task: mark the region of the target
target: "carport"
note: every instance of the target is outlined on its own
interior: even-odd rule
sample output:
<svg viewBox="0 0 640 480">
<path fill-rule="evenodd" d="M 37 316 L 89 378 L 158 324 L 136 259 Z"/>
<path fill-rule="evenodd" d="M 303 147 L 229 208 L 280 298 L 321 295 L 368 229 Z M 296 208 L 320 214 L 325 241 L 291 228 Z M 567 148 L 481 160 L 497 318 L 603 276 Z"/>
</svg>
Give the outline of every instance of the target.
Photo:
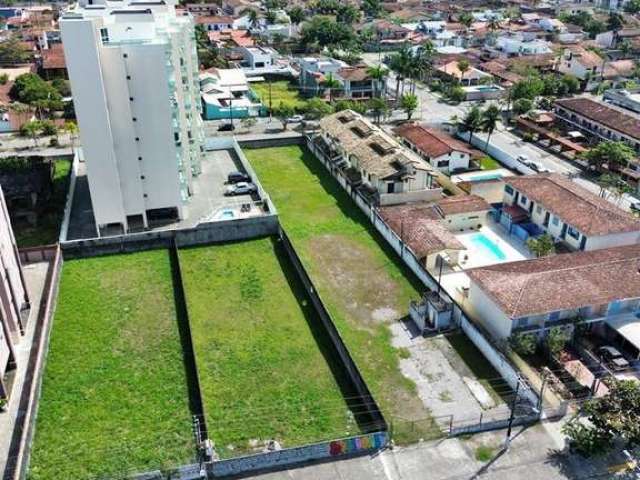
<svg viewBox="0 0 640 480">
<path fill-rule="evenodd" d="M 612 336 L 619 342 L 622 349 L 629 354 L 636 360 L 640 360 L 640 319 L 634 315 L 631 314 L 627 315 L 622 315 L 606 319 L 604 324 L 607 326 L 608 334 Z"/>
</svg>

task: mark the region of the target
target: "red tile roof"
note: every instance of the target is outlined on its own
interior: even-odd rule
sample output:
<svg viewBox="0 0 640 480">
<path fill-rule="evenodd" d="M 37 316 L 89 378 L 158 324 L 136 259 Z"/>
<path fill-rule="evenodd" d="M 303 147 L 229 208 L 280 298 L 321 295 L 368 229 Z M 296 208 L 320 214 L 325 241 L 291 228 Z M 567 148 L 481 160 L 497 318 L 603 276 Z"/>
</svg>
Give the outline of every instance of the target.
<svg viewBox="0 0 640 480">
<path fill-rule="evenodd" d="M 437 205 L 440 210 L 445 216 L 466 213 L 482 212 L 491 210 L 491 206 L 482 198 L 476 195 L 457 195 L 442 199 L 437 202 Z"/>
<path fill-rule="evenodd" d="M 559 174 L 539 174 L 526 176 L 505 178 L 505 183 L 512 186 L 530 199 L 538 203 L 558 217 L 587 236 L 597 236 L 627 232 L 640 231 L 640 220 L 607 200 L 592 193 L 571 180 Z"/>
<path fill-rule="evenodd" d="M 47 69 L 62 69 L 66 68 L 66 66 L 63 48 L 61 44 L 53 44 L 50 49 L 42 51 L 42 68 L 46 70 Z"/>
<path fill-rule="evenodd" d="M 456 139 L 440 131 L 413 124 L 405 124 L 398 127 L 394 130 L 397 135 L 407 140 L 427 156 L 431 158 L 435 158 L 456 151 L 472 154 L 472 150 L 463 143 Z"/>
<path fill-rule="evenodd" d="M 640 118 L 624 112 L 605 104 L 583 97 L 558 100 L 555 104 L 576 113 L 596 122 L 600 123 L 611 129 L 629 136 L 640 141 Z"/>
<path fill-rule="evenodd" d="M 603 305 L 618 299 L 631 299 L 640 297 L 640 244 L 621 247 L 556 255 L 529 260 L 504 263 L 467 270 L 466 272 L 470 279 L 489 295 L 505 314 L 512 319 L 557 311 L 577 309 L 582 307 Z"/>
</svg>

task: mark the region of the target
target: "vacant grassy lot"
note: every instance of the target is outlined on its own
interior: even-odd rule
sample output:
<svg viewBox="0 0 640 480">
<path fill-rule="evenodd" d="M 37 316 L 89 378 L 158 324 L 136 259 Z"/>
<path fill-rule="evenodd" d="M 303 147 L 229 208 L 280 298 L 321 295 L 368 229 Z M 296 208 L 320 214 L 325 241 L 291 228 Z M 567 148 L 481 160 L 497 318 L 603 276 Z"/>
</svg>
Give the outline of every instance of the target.
<svg viewBox="0 0 640 480">
<path fill-rule="evenodd" d="M 276 82 L 271 82 L 271 100 L 273 108 L 277 107 L 282 103 L 289 105 L 293 108 L 298 110 L 302 109 L 306 105 L 306 101 L 300 97 L 298 89 L 288 81 L 278 81 Z M 262 104 L 269 108 L 269 85 L 266 81 L 261 83 L 255 83 L 251 85 L 251 89 L 260 97 Z"/>
<path fill-rule="evenodd" d="M 484 156 L 480 158 L 480 166 L 482 170 L 491 170 L 501 168 L 501 167 L 500 163 L 491 157 L 487 156 Z"/>
<path fill-rule="evenodd" d="M 346 379 L 333 374 L 335 354 L 299 284 L 281 246 L 269 238 L 245 242 L 181 250 L 180 260 L 209 435 L 215 442 L 218 453 L 225 457 L 264 447 L 264 440 L 275 439 L 285 447 L 356 434 L 360 431 L 344 398 L 356 395 L 344 387 Z"/>
<path fill-rule="evenodd" d="M 378 235 L 354 203 L 309 151 L 298 146 L 288 146 L 256 150 L 245 150 L 263 185 L 275 202 L 282 222 L 320 292 L 323 299 L 372 392 L 388 419 L 392 417 L 414 420 L 428 418 L 429 414 L 416 393 L 415 385 L 401 373 L 398 362 L 403 352 L 391 346 L 391 333 L 387 325 L 406 315 L 410 300 L 419 298 L 423 288 Z M 424 436 L 435 435 L 434 431 L 425 428 Z"/>
<path fill-rule="evenodd" d="M 128 255 L 66 261 L 64 266 L 45 373 L 29 476 L 30 480 L 47 479 L 121 478 L 125 472 L 140 471 L 180 465 L 192 460 L 195 453 L 192 437 L 188 382 L 183 361 L 180 332 L 175 307 L 170 262 L 166 250 Z"/>
</svg>

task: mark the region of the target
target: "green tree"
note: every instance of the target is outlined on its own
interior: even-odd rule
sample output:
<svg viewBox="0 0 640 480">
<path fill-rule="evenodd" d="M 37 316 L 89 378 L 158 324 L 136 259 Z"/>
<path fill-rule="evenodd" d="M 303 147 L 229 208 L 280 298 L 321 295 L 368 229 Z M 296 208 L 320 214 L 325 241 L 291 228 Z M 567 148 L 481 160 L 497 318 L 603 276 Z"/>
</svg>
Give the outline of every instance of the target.
<svg viewBox="0 0 640 480">
<path fill-rule="evenodd" d="M 632 14 L 636 14 L 640 12 L 640 0 L 629 0 L 624 6 L 624 12 Z"/>
<path fill-rule="evenodd" d="M 616 32 L 623 28 L 624 24 L 622 16 L 616 12 L 610 12 L 607 22 L 607 29 Z"/>
<path fill-rule="evenodd" d="M 374 120 L 376 124 L 380 123 L 382 117 L 384 117 L 389 112 L 389 108 L 386 102 L 383 98 L 376 97 L 369 100 L 368 105 L 371 110 L 373 114 Z"/>
<path fill-rule="evenodd" d="M 62 78 L 56 78 L 50 83 L 62 97 L 67 97 L 71 96 L 71 90 L 69 81 Z"/>
<path fill-rule="evenodd" d="M 617 444 L 621 448 L 636 447 L 640 442 L 640 384 L 633 380 L 623 380 L 611 379 L 607 384 L 609 391 L 604 396 L 592 399 L 584 403 L 579 415 L 587 420 L 586 424 L 575 419 L 564 427 L 563 432 L 572 440 L 572 445 L 577 451 L 586 456 L 591 456 L 595 454 L 605 454 Z"/>
<path fill-rule="evenodd" d="M 283 130 L 287 130 L 288 124 L 288 119 L 295 113 L 294 109 L 291 105 L 281 102 L 277 107 L 273 109 L 273 116 L 279 119 L 283 125 Z"/>
<path fill-rule="evenodd" d="M 254 29 L 258 27 L 259 23 L 259 16 L 258 12 L 254 9 L 249 8 L 242 11 L 242 15 L 246 15 L 248 17 L 249 27 L 250 29 Z"/>
<path fill-rule="evenodd" d="M 61 110 L 63 107 L 61 94 L 52 86 L 36 74 L 30 73 L 26 73 L 17 77 L 9 93 L 12 99 L 32 105 L 39 109 L 56 110 Z"/>
<path fill-rule="evenodd" d="M 538 237 L 533 237 L 528 239 L 526 244 L 529 250 L 537 257 L 543 257 L 555 253 L 555 245 L 553 239 L 549 234 L 546 233 Z"/>
<path fill-rule="evenodd" d="M 592 167 L 601 173 L 604 169 L 604 166 L 607 165 L 609 171 L 615 171 L 626 166 L 635 158 L 635 151 L 625 143 L 620 141 L 605 141 L 600 143 L 595 147 L 585 152 L 582 156 L 588 163 Z"/>
<path fill-rule="evenodd" d="M 275 11 L 271 10 L 267 10 L 265 13 L 264 17 L 266 22 L 271 25 L 276 23 L 277 17 L 277 15 Z"/>
<path fill-rule="evenodd" d="M 466 92 L 462 86 L 458 85 L 452 85 L 446 88 L 444 93 L 447 98 L 451 101 L 455 103 L 460 103 L 466 99 Z"/>
<path fill-rule="evenodd" d="M 464 80 L 465 73 L 470 70 L 470 63 L 467 59 L 463 58 L 457 62 L 457 67 L 461 74 L 460 80 L 462 84 Z"/>
<path fill-rule="evenodd" d="M 28 62 L 31 58 L 31 53 L 20 42 L 17 37 L 11 37 L 0 42 L 0 64 L 18 64 Z"/>
<path fill-rule="evenodd" d="M 319 98 L 315 97 L 307 100 L 304 110 L 305 116 L 310 119 L 319 119 L 331 114 L 333 110 L 332 106 Z"/>
<path fill-rule="evenodd" d="M 337 22 L 332 18 L 325 16 L 316 15 L 302 25 L 301 34 L 301 44 L 307 48 L 314 46 L 347 48 L 355 43 L 355 35 L 351 27 Z"/>
<path fill-rule="evenodd" d="M 23 136 L 28 137 L 32 139 L 36 148 L 38 146 L 37 137 L 41 134 L 42 130 L 42 123 L 37 120 L 33 120 L 35 121 L 30 121 L 23 124 L 20 128 L 20 134 Z"/>
<path fill-rule="evenodd" d="M 8 74 L 4 73 L 2 74 L 0 74 L 0 85 L 4 85 L 8 83 L 9 78 Z"/>
<path fill-rule="evenodd" d="M 463 25 L 467 30 L 470 28 L 474 21 L 474 19 L 473 15 L 469 12 L 465 11 L 465 12 L 461 13 L 458 18 L 459 23 Z"/>
<path fill-rule="evenodd" d="M 380 15 L 382 9 L 381 5 L 380 0 L 363 0 L 361 6 L 362 9 L 366 16 L 375 18 Z"/>
<path fill-rule="evenodd" d="M 545 83 L 538 75 L 531 75 L 526 78 L 515 83 L 510 90 L 511 100 L 515 101 L 519 99 L 524 98 L 532 100 L 543 93 L 545 89 Z"/>
<path fill-rule="evenodd" d="M 520 355 L 526 356 L 531 355 L 536 352 L 537 346 L 537 338 L 535 334 L 531 333 L 521 332 L 523 333 L 517 333 L 513 335 L 509 338 L 509 342 L 511 347 L 514 351 Z"/>
<path fill-rule="evenodd" d="M 407 120 L 411 119 L 413 114 L 418 107 L 418 103 L 419 103 L 417 95 L 410 93 L 405 93 L 400 100 L 400 106 L 403 111 L 407 114 Z"/>
<path fill-rule="evenodd" d="M 244 117 L 246 118 L 242 118 L 241 122 L 240 122 L 243 128 L 248 131 L 249 130 L 254 126 L 257 124 L 257 119 L 254 117 Z"/>
<path fill-rule="evenodd" d="M 304 20 L 305 16 L 305 14 L 304 10 L 301 6 L 297 5 L 296 5 L 287 11 L 287 12 L 289 16 L 292 23 L 296 25 L 300 23 Z"/>
<path fill-rule="evenodd" d="M 482 112 L 478 106 L 473 106 L 465 115 L 462 120 L 458 125 L 461 132 L 465 133 L 469 133 L 468 141 L 471 145 L 472 138 L 474 133 L 478 131 L 482 128 Z"/>
<path fill-rule="evenodd" d="M 72 150 L 75 146 L 75 139 L 78 133 L 78 127 L 76 123 L 72 121 L 69 121 L 65 122 L 62 128 L 65 132 L 69 134 Z"/>
<path fill-rule="evenodd" d="M 367 73 L 372 80 L 374 80 L 374 96 L 379 97 L 383 96 L 385 89 L 386 83 L 386 79 L 389 73 L 388 69 L 381 65 L 371 66 L 367 68 Z"/>
<path fill-rule="evenodd" d="M 577 93 L 580 89 L 580 83 L 578 79 L 574 76 L 569 74 L 564 74 L 560 81 L 566 88 L 567 93 L 572 94 Z"/>
<path fill-rule="evenodd" d="M 547 333 L 544 341 L 547 348 L 551 355 L 556 356 L 563 350 L 570 338 L 570 334 L 568 328 L 558 327 L 552 327 Z"/>
<path fill-rule="evenodd" d="M 350 26 L 351 25 L 356 22 L 360 19 L 360 12 L 354 5 L 346 3 L 348 4 L 341 4 L 337 11 L 336 20 L 339 22 Z"/>
<path fill-rule="evenodd" d="M 513 103 L 513 108 L 514 112 L 518 115 L 523 115 L 527 113 L 532 110 L 534 105 L 532 100 L 525 98 L 520 98 Z"/>
<path fill-rule="evenodd" d="M 488 148 L 491 136 L 495 129 L 500 118 L 501 114 L 500 108 L 494 104 L 490 104 L 482 113 L 481 123 L 481 127 L 482 131 L 488 134 L 485 146 L 485 150 Z"/>
<path fill-rule="evenodd" d="M 333 96 L 335 91 L 340 89 L 342 85 L 333 75 L 332 73 L 328 73 L 326 77 L 320 83 L 321 86 L 328 90 L 329 96 L 329 102 L 331 103 L 333 100 Z"/>
</svg>

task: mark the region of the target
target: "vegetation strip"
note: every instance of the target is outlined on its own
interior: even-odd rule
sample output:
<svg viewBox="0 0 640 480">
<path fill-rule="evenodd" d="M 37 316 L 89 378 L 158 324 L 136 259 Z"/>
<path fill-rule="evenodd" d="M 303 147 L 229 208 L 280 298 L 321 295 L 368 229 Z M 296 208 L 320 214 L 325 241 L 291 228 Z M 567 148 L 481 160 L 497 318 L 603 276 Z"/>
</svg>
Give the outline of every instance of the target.
<svg viewBox="0 0 640 480">
<path fill-rule="evenodd" d="M 362 409 L 329 339 L 314 311 L 281 245 L 273 238 L 264 238 L 239 243 L 184 249 L 179 254 L 209 435 L 216 445 L 216 452 L 223 458 L 264 450 L 266 441 L 274 440 L 287 447 L 359 434 L 362 430 L 353 412 Z"/>
<path fill-rule="evenodd" d="M 192 431 L 188 389 L 177 318 L 169 257 L 166 249 L 150 252 L 67 261 L 64 266 L 44 377 L 29 474 L 30 479 L 117 477 L 158 468 L 172 468 L 192 461 L 195 453 Z"/>
</svg>

